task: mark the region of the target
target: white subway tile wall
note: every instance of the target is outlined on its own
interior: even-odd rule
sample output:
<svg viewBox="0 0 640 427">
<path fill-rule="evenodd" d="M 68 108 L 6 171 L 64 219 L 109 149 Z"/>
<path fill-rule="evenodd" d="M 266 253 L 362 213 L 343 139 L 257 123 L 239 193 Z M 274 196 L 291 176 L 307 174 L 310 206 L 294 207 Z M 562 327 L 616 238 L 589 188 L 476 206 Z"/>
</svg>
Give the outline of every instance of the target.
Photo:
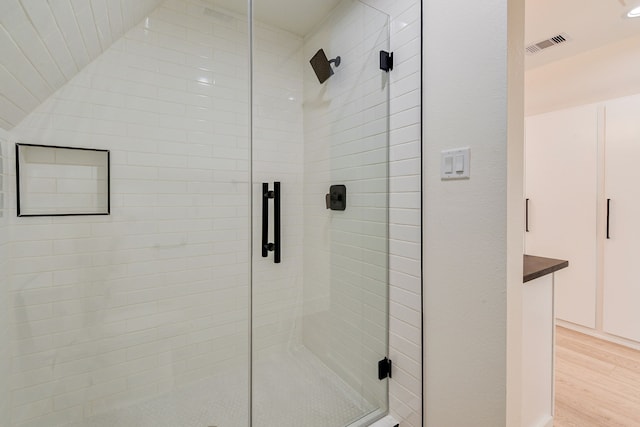
<svg viewBox="0 0 640 427">
<path fill-rule="evenodd" d="M 387 240 L 388 77 L 379 68 L 379 50 L 389 50 L 389 16 L 357 1 L 347 1 L 340 4 L 315 32 L 305 39 L 305 58 L 310 58 L 322 47 L 330 59 L 339 55 L 342 61 L 331 78 L 321 85 L 310 66 L 305 68 L 305 318 L 303 334 L 305 344 L 375 407 L 387 409 L 387 384 L 378 379 L 377 362 L 387 355 Z M 346 185 L 346 210 L 338 211 L 325 209 L 325 194 L 329 192 L 330 185 Z"/>
<path fill-rule="evenodd" d="M 246 19 L 225 11 L 205 10 L 197 0 L 168 0 L 21 122 L 11 134 L 18 142 L 111 149 L 112 153 L 112 216 L 100 218 L 11 218 L 13 278 L 7 283 L 12 310 L 0 313 L 0 345 L 3 313 L 10 313 L 14 368 L 11 377 L 13 416 L 10 426 L 39 426 L 74 421 L 156 395 L 247 362 L 249 191 L 248 50 Z M 328 252 L 308 245 L 307 238 L 328 239 L 327 233 L 310 234 L 304 221 L 325 218 L 324 199 L 307 200 L 308 185 L 314 193 L 325 193 L 331 178 L 328 165 L 307 157 L 314 152 L 303 135 L 303 72 L 309 72 L 302 38 L 256 23 L 254 134 L 254 183 L 283 181 L 284 224 L 283 264 L 275 267 L 271 257 L 264 259 L 254 250 L 255 347 L 260 355 L 288 343 L 300 343 L 304 334 L 300 316 L 327 303 L 323 297 L 328 281 L 313 289 L 302 282 L 333 260 Z M 395 53 L 395 70 L 391 73 L 390 162 L 390 356 L 394 361 L 394 377 L 390 383 L 390 410 L 404 426 L 421 426 L 420 200 L 420 1 L 365 1 L 391 16 L 391 48 Z M 259 223 L 260 191 L 254 187 L 254 224 Z M 5 163 L 14 156 L 13 146 L 5 144 Z M 363 120 L 373 120 L 381 112 L 374 107 Z M 373 150 L 367 162 L 375 164 L 379 153 Z M 381 239 L 368 239 L 367 244 L 377 249 Z M 343 121 L 345 135 L 349 135 L 349 120 Z M 3 185 L 15 185 L 13 175 Z M 316 160 L 328 157 L 321 151 Z"/>
<path fill-rule="evenodd" d="M 388 14 L 391 18 L 391 49 L 394 53 L 394 68 L 390 75 L 390 178 L 389 247 L 390 311 L 389 354 L 394 366 L 393 377 L 390 381 L 390 412 L 402 427 L 422 427 L 422 324 L 421 245 L 421 95 L 421 0 L 363 0 L 368 4 Z"/>
<path fill-rule="evenodd" d="M 421 119 L 420 115 L 421 95 L 421 2 L 417 0 L 404 0 L 391 2 L 386 0 L 366 0 L 363 2 L 390 15 L 391 50 L 394 54 L 394 70 L 390 73 L 389 168 L 389 266 L 390 294 L 389 354 L 394 364 L 394 374 L 390 382 L 390 412 L 403 426 L 416 427 L 422 426 L 422 382 L 421 249 Z M 334 154 L 326 144 L 312 143 L 317 137 L 312 126 L 317 121 L 324 123 L 339 119 L 338 123 L 353 140 L 351 144 L 352 153 L 365 152 L 368 144 L 376 144 L 374 139 L 365 139 L 358 126 L 368 120 L 375 125 L 376 109 L 372 109 L 362 116 L 343 119 L 347 112 L 338 110 L 326 97 L 315 102 L 307 102 L 305 108 L 305 248 L 304 264 L 305 284 L 305 325 L 313 329 L 304 331 L 305 343 L 324 356 L 324 360 L 340 355 L 343 362 L 350 358 L 340 354 L 340 345 L 327 348 L 326 343 L 332 343 L 332 336 L 348 339 L 349 334 L 343 332 L 345 322 L 328 327 L 321 314 L 331 312 L 331 304 L 345 305 L 345 292 L 356 290 L 344 280 L 336 280 L 344 270 L 335 271 L 327 267 L 332 264 L 330 228 L 338 226 L 322 208 L 323 201 L 319 196 L 327 191 L 336 178 L 331 172 L 333 166 L 330 160 Z M 365 245 L 373 261 L 382 243 L 370 235 Z M 341 39 L 327 55 L 331 57 L 342 53 L 355 38 Z M 317 86 L 307 86 L 308 81 L 315 85 L 312 73 L 305 85 L 306 96 L 318 99 Z M 357 377 L 351 380 L 352 385 L 370 377 L 359 369 L 350 367 Z M 374 310 L 367 313 L 366 319 L 378 319 Z M 372 332 L 376 328 L 373 324 L 358 326 Z M 364 307 L 375 306 L 375 298 L 364 303 Z M 332 295 L 340 290 L 331 288 L 332 283 L 342 288 L 342 294 Z M 304 43 L 309 48 L 305 55 L 311 54 L 311 38 Z M 330 79 L 336 79 L 345 70 L 341 70 Z M 346 321 L 354 313 L 343 313 Z M 331 41 L 330 32 L 323 37 Z M 351 264 L 352 269 L 360 268 L 357 264 Z M 373 150 L 366 154 L 380 154 Z M 371 219 L 363 218 L 371 226 Z M 329 29 L 323 28 L 318 34 Z"/>
<path fill-rule="evenodd" d="M 13 275 L 10 285 L 14 350 L 11 399 L 13 410 L 11 426 L 50 426 L 73 422 L 145 400 L 239 366 L 236 383 L 246 383 L 248 374 L 249 224 L 249 141 L 248 34 L 246 17 L 220 11 L 209 13 L 197 1 L 168 1 L 112 45 L 17 126 L 12 133 L 18 142 L 111 150 L 111 216 L 94 217 L 12 218 L 13 240 Z M 277 41 L 265 46 L 278 52 Z M 238 403 L 248 408 L 248 396 Z"/>
<path fill-rule="evenodd" d="M 10 416 L 10 383 L 12 355 L 10 328 L 11 320 L 10 315 L 9 292 L 8 286 L 10 262 L 10 240 L 8 224 L 8 207 L 6 203 L 9 196 L 7 173 L 10 164 L 7 157 L 9 143 L 7 133 L 0 128 L 0 425 L 4 425 L 2 420 L 8 420 Z"/>
<path fill-rule="evenodd" d="M 270 356 L 275 351 L 280 351 L 300 345 L 302 326 L 300 319 L 301 314 L 303 274 L 302 258 L 303 250 L 303 219 L 302 202 L 303 180 L 303 86 L 302 71 L 304 64 L 302 54 L 302 37 L 255 21 L 254 26 L 253 122 L 253 203 L 254 207 L 253 228 L 254 237 L 253 258 L 253 327 L 252 335 L 256 370 L 268 369 L 268 364 L 259 364 L 261 358 Z M 267 182 L 271 191 L 275 181 L 281 182 L 282 259 L 280 264 L 275 264 L 273 251 L 265 259 L 261 255 L 262 182 Z M 270 242 L 273 242 L 273 202 L 269 201 L 269 215 Z M 269 390 L 264 388 L 254 390 L 254 399 L 268 401 L 269 396 L 262 396 L 257 390 Z"/>
</svg>

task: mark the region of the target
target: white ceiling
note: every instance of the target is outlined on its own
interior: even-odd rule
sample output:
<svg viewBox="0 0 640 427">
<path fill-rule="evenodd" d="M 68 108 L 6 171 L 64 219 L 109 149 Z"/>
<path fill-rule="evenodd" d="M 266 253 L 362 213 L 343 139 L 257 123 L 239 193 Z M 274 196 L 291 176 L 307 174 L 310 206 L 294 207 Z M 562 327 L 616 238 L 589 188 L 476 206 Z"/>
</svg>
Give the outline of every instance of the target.
<svg viewBox="0 0 640 427">
<path fill-rule="evenodd" d="M 0 0 L 0 127 L 8 130 L 12 128 L 39 104 L 67 82 L 81 69 L 98 56 L 125 32 L 139 22 L 163 0 Z"/>
<path fill-rule="evenodd" d="M 564 32 L 571 36 L 571 41 L 546 49 L 536 54 L 526 57 L 526 68 L 529 69 L 571 56 L 640 34 L 640 18 L 630 19 L 622 17 L 634 6 L 640 5 L 640 0 L 526 0 L 525 29 L 525 44 L 529 45 Z"/>
<path fill-rule="evenodd" d="M 253 12 L 254 18 L 258 21 L 267 23 L 274 26 L 288 31 L 298 35 L 303 36 L 307 34 L 317 26 L 341 0 L 253 0 Z M 233 0 L 207 0 L 216 5 L 242 13 L 246 13 L 247 5 L 247 1 Z"/>
<path fill-rule="evenodd" d="M 47 98 L 66 83 L 80 70 L 96 58 L 123 34 L 137 24 L 164 0 L 0 0 L 0 128 L 10 130 Z M 303 36 L 312 30 L 341 0 L 254 0 L 254 15 L 256 19 Z M 247 10 L 247 0 L 199 0 L 203 3 L 215 5 L 243 13 Z"/>
<path fill-rule="evenodd" d="M 69 80 L 81 69 L 101 54 L 115 40 L 140 21 L 164 0 L 0 0 L 0 128 L 10 130 L 38 105 Z M 526 18 L 525 43 L 529 45 L 563 32 L 571 37 L 570 41 L 525 58 L 527 70 L 640 34 L 640 18 L 626 19 L 622 16 L 635 5 L 640 5 L 640 0 L 526 0 Z M 300 35 L 305 35 L 321 22 L 340 0 L 254 0 L 254 14 L 256 19 Z M 199 0 L 207 3 L 246 13 L 247 0 Z"/>
</svg>

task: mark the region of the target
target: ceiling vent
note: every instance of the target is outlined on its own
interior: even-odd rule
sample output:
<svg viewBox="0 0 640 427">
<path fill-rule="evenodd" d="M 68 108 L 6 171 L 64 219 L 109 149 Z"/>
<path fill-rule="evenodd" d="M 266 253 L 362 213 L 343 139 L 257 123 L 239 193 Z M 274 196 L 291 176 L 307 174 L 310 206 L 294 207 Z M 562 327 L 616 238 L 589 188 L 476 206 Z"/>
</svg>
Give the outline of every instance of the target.
<svg viewBox="0 0 640 427">
<path fill-rule="evenodd" d="M 561 33 L 552 37 L 527 46 L 526 49 L 527 54 L 532 55 L 540 52 L 545 49 L 564 43 L 572 39 L 565 33 Z"/>
</svg>

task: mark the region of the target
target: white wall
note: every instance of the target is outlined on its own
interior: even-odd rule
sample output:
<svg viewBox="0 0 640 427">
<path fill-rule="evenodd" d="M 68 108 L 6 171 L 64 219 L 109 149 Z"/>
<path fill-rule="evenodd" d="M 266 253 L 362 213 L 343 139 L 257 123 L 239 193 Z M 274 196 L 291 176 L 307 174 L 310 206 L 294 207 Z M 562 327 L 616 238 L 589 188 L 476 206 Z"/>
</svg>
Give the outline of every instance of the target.
<svg viewBox="0 0 640 427">
<path fill-rule="evenodd" d="M 0 425 L 5 425 L 6 420 L 10 420 L 10 390 L 11 356 L 12 350 L 10 336 L 10 311 L 8 281 L 10 264 L 9 260 L 10 252 L 10 240 L 8 224 L 8 218 L 10 214 L 7 203 L 8 195 L 13 194 L 8 187 L 7 171 L 11 164 L 8 157 L 8 134 L 0 128 Z"/>
<path fill-rule="evenodd" d="M 640 93 L 640 75 L 637 71 L 640 67 L 640 35 L 543 66 L 526 71 L 525 85 L 526 89 L 525 110 L 527 116 L 554 110 L 606 100 L 637 93 Z"/>
<path fill-rule="evenodd" d="M 478 3 L 425 0 L 424 5 L 424 73 L 423 124 L 425 135 L 423 146 L 424 172 L 424 190 L 425 374 L 426 426 L 506 426 L 507 393 L 507 296 L 513 286 L 522 286 L 522 242 L 518 247 L 511 221 L 520 221 L 519 210 L 514 209 L 517 199 L 522 200 L 521 160 L 517 163 L 522 144 L 521 134 L 508 143 L 508 102 L 519 102 L 508 91 L 508 70 L 517 81 L 518 73 L 508 69 L 508 10 L 521 10 L 522 2 L 502 0 Z M 440 151 L 458 147 L 471 147 L 471 179 L 460 181 L 440 181 Z M 516 115 L 509 119 L 522 122 L 521 108 L 512 104 Z M 507 187 L 507 181 L 515 178 L 514 186 Z M 510 24 L 519 21 L 512 16 Z M 515 39 L 517 44 L 518 34 L 511 34 Z M 515 50 L 516 57 L 523 54 Z"/>
<path fill-rule="evenodd" d="M 523 369 L 523 299 L 524 293 L 522 279 L 523 272 L 524 232 L 524 133 L 524 59 L 525 2 L 520 0 L 508 0 L 508 70 L 507 83 L 508 87 L 507 144 L 507 249 L 506 265 L 507 271 L 507 352 L 506 369 L 507 373 L 506 396 L 506 426 L 520 426 L 522 421 Z"/>
</svg>

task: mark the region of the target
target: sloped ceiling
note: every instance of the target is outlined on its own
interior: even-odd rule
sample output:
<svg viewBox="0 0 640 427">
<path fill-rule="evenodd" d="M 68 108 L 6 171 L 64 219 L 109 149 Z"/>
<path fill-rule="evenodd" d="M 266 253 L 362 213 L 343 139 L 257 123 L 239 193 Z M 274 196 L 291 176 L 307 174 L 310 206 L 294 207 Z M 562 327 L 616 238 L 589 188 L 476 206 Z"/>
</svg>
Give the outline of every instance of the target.
<svg viewBox="0 0 640 427">
<path fill-rule="evenodd" d="M 80 70 L 97 57 L 125 32 L 129 30 L 164 0 L 0 0 L 0 127 L 9 131 L 38 105 L 66 83 Z"/>
<path fill-rule="evenodd" d="M 47 98 L 71 79 L 84 67 L 95 59 L 122 35 L 133 27 L 165 0 L 0 0 L 0 128 L 10 130 Z M 304 36 L 341 0 L 255 0 L 254 11 L 256 19 Z M 205 5 L 222 7 L 247 13 L 247 0 L 193 0 Z"/>
</svg>

